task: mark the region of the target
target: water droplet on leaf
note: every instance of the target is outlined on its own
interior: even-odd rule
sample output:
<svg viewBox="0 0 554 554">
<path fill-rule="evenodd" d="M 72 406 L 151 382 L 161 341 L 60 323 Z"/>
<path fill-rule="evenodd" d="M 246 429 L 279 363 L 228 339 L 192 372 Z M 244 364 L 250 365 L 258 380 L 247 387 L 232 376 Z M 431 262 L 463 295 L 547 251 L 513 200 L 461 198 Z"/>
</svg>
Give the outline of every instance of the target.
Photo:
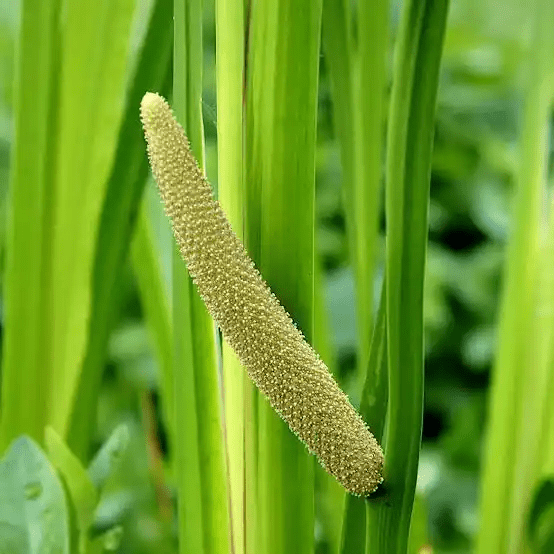
<svg viewBox="0 0 554 554">
<path fill-rule="evenodd" d="M 42 493 L 42 484 L 39 482 L 32 482 L 26 484 L 24 490 L 25 496 L 27 500 L 33 500 L 38 498 Z"/>
</svg>

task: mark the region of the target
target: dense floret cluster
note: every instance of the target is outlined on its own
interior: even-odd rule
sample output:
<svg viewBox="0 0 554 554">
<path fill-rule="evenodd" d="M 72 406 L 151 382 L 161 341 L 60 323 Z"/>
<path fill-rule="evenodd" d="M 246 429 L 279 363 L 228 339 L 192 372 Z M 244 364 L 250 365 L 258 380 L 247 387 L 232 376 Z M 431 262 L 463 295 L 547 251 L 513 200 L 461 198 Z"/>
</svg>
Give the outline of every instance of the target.
<svg viewBox="0 0 554 554">
<path fill-rule="evenodd" d="M 169 106 L 161 96 L 148 92 L 141 103 L 141 117 L 147 142 L 150 163 L 181 252 L 196 286 L 210 313 L 221 329 L 224 337 L 236 353 L 251 378 L 292 430 L 318 458 L 323 467 L 353 494 L 366 495 L 374 491 L 382 480 L 383 455 L 380 446 L 322 361 L 308 343 L 262 278 L 229 223 L 191 152 L 185 133 L 175 120 Z"/>
</svg>

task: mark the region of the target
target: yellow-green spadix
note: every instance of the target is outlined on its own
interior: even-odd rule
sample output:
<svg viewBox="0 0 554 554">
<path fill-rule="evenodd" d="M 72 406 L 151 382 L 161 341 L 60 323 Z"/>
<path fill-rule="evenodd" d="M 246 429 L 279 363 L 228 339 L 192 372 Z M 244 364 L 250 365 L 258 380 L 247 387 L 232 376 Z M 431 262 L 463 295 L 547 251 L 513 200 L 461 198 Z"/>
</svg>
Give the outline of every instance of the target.
<svg viewBox="0 0 554 554">
<path fill-rule="evenodd" d="M 210 187 L 191 152 L 188 140 L 165 100 L 155 93 L 146 93 L 141 104 L 141 116 L 147 143 L 150 163 L 183 258 L 207 308 L 253 381 L 292 430 L 318 458 L 323 467 L 350 492 L 357 495 L 366 495 L 374 491 L 382 480 L 383 453 L 379 445 L 360 416 L 338 386 L 325 365 L 305 339 L 258 272 L 213 195 Z"/>
</svg>

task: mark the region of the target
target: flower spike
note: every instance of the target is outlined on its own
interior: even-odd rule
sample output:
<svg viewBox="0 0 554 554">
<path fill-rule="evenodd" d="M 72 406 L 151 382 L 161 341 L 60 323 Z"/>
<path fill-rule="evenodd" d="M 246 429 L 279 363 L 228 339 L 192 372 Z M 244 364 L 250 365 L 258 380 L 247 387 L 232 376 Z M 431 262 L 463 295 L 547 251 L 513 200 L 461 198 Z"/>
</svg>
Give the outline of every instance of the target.
<svg viewBox="0 0 554 554">
<path fill-rule="evenodd" d="M 167 102 L 159 94 L 147 93 L 141 102 L 141 115 L 151 167 L 183 258 L 208 310 L 251 378 L 291 429 L 318 458 L 322 466 L 352 494 L 367 495 L 375 490 L 382 481 L 383 453 L 375 438 L 340 388 L 323 362 L 305 339 L 263 279 L 230 225 L 218 202 L 214 200 L 211 188 L 197 164 L 182 127 L 177 123 Z"/>
</svg>

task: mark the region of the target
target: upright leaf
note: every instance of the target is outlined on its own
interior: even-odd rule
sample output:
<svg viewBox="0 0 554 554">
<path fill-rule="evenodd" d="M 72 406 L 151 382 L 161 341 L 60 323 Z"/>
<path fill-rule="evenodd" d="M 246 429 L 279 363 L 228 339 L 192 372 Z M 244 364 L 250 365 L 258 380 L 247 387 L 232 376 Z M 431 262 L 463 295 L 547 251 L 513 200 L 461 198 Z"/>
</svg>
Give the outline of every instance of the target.
<svg viewBox="0 0 554 554">
<path fill-rule="evenodd" d="M 49 363 L 49 339 L 52 323 L 52 307 L 49 300 L 49 254 L 51 223 L 53 215 L 53 147 L 54 123 L 58 38 L 58 0 L 22 0 L 21 9 L 15 90 L 15 135 L 12 153 L 5 269 L 2 381 L 2 403 L 0 445 L 2 452 L 15 437 L 25 433 L 40 443 L 43 439 L 44 426 L 49 417 L 50 403 L 49 394 L 54 369 Z"/>
<path fill-rule="evenodd" d="M 227 553 L 229 548 L 229 515 L 227 499 L 227 478 L 221 416 L 222 412 L 215 339 L 215 327 L 187 272 L 186 268 L 176 248 L 174 248 L 173 277 L 174 378 L 175 426 L 176 432 L 176 457 L 179 516 L 179 551 L 210 554 Z M 201 109 L 203 48 L 202 41 L 202 0 L 176 0 L 174 4 L 175 37 L 174 48 L 174 102 L 176 115 L 188 135 L 193 150 L 201 166 L 204 162 L 204 141 Z"/>
<path fill-rule="evenodd" d="M 301 4 L 288 0 L 251 4 L 246 101 L 247 105 L 246 143 L 247 223 L 249 251 L 270 286 L 310 341 L 313 333 L 314 195 L 316 122 L 321 14 L 321 1 Z M 259 434 L 258 487 L 260 543 L 259 550 L 268 553 L 308 553 L 313 550 L 314 524 L 313 489 L 313 463 L 304 447 L 292 434 L 264 400 L 259 399 Z"/>
<path fill-rule="evenodd" d="M 69 2 L 65 7 L 60 53 L 60 76 L 57 131 L 51 138 L 56 141 L 56 184 L 53 208 L 51 255 L 51 272 L 52 318 L 49 333 L 52 351 L 45 362 L 51 365 L 54 378 L 50 385 L 52 398 L 56 400 L 51 406 L 51 422 L 58 431 L 65 435 L 69 424 L 73 396 L 77 386 L 88 341 L 87 325 L 91 311 L 92 283 L 96 241 L 101 220 L 101 212 L 116 148 L 125 92 L 125 80 L 131 23 L 136 0 L 84 0 L 80 2 Z"/>
<path fill-rule="evenodd" d="M 71 502 L 75 517 L 77 532 L 77 544 L 73 545 L 78 549 L 79 554 L 87 554 L 88 534 L 94 518 L 94 513 L 98 500 L 98 494 L 89 476 L 79 460 L 70 450 L 53 428 L 49 426 L 46 429 L 45 440 L 50 459 L 63 478 L 70 496 Z"/>
<path fill-rule="evenodd" d="M 388 364 L 388 389 L 387 422 L 384 438 L 385 453 L 384 488 L 387 495 L 386 501 L 376 499 L 374 513 L 368 521 L 368 552 L 406 553 L 415 488 L 421 438 L 423 401 L 423 293 L 428 227 L 428 212 L 435 109 L 439 77 L 439 71 L 449 0 L 409 0 L 404 4 L 395 53 L 395 63 L 387 139 L 386 196 L 387 235 L 386 278 Z"/>
<path fill-rule="evenodd" d="M 217 0 L 216 5 L 216 43 L 218 166 L 218 192 L 220 204 L 226 213 L 233 228 L 239 238 L 243 238 L 244 213 L 243 208 L 243 98 L 244 76 L 244 0 Z M 255 484 L 255 464 L 252 459 L 256 443 L 253 439 L 253 432 L 245 433 L 248 422 L 252 422 L 252 414 L 245 401 L 245 394 L 251 399 L 255 392 L 251 382 L 232 350 L 226 343 L 222 342 L 223 402 L 225 417 L 225 432 L 229 477 L 230 514 L 232 519 L 232 538 L 234 554 L 245 554 L 248 544 L 250 552 L 256 552 L 256 498 L 253 488 Z M 246 465 L 247 457 L 246 450 L 250 452 L 248 469 Z"/>
<path fill-rule="evenodd" d="M 92 308 L 89 321 L 87 349 L 72 405 L 72 413 L 69 419 L 68 444 L 81 459 L 88 459 L 92 433 L 94 429 L 98 393 L 102 377 L 108 338 L 118 311 L 118 298 L 121 269 L 128 251 L 137 212 L 148 173 L 148 162 L 144 153 L 144 141 L 137 113 L 138 107 L 145 90 L 169 91 L 171 83 L 172 41 L 172 0 L 156 0 L 127 97 L 125 114 L 119 135 L 117 149 L 102 209 L 95 254 L 93 273 Z"/>
<path fill-rule="evenodd" d="M 533 43 L 527 59 L 528 79 L 520 142 L 520 163 L 514 202 L 514 221 L 507 254 L 503 295 L 500 313 L 498 348 L 494 363 L 490 400 L 487 440 L 482 474 L 480 512 L 482 520 L 477 539 L 477 553 L 482 554 L 495 551 L 516 552 L 520 550 L 525 536 L 524 529 L 531 492 L 540 474 L 541 452 L 547 448 L 542 442 L 542 421 L 546 407 L 551 404 L 551 396 L 545 396 L 552 370 L 551 359 L 543 355 L 552 347 L 552 321 L 548 314 L 551 309 L 552 280 L 551 275 L 552 229 L 545 249 L 541 253 L 544 217 L 543 212 L 548 152 L 548 132 L 551 114 L 554 45 L 551 32 L 554 21 L 554 6 L 547 0 L 537 0 L 532 4 L 533 24 Z"/>
<path fill-rule="evenodd" d="M 386 282 L 384 281 L 367 363 L 366 376 L 360 406 L 360 413 L 374 434 L 377 440 L 381 442 L 384 430 L 387 408 L 388 376 L 387 366 L 388 360 L 386 316 Z M 341 554 L 353 554 L 366 552 L 366 542 L 369 541 L 376 514 L 374 510 L 374 500 L 355 497 L 350 495 L 346 497 L 342 533 Z M 366 521 L 369 526 L 366 534 Z"/>
</svg>

